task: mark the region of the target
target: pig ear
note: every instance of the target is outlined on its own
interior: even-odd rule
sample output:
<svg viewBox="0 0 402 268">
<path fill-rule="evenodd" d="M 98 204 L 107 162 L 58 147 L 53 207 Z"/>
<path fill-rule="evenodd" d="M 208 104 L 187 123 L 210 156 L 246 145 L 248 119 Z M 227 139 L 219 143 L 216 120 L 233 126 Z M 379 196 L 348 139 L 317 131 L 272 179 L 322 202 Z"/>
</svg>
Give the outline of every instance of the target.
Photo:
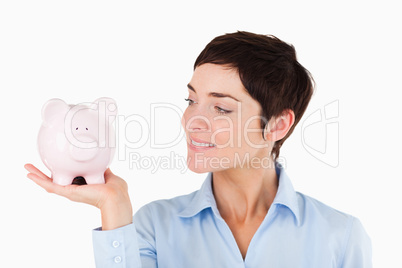
<svg viewBox="0 0 402 268">
<path fill-rule="evenodd" d="M 42 113 L 41 111 L 42 116 L 42 120 L 45 122 L 49 122 L 55 118 L 56 117 L 61 115 L 65 115 L 68 111 L 69 109 L 69 105 L 64 102 L 63 100 L 59 99 L 50 99 L 50 100 L 46 102 L 42 108 Z"/>
<path fill-rule="evenodd" d="M 117 113 L 117 106 L 115 100 L 111 99 L 113 98 L 102 97 L 95 100 L 91 108 L 96 109 L 96 110 L 99 109 L 99 113 L 103 113 L 107 116 L 106 117 L 110 124 L 111 123 L 115 120 Z"/>
</svg>

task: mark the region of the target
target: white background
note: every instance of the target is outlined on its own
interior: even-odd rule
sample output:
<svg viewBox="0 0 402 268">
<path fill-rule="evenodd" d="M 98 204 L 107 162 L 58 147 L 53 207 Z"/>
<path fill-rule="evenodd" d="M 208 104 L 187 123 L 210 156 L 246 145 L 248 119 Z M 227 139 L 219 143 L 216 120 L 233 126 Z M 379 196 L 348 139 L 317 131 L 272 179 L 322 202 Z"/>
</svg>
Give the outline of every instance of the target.
<svg viewBox="0 0 402 268">
<path fill-rule="evenodd" d="M 400 165 L 401 135 L 400 120 L 401 62 L 401 17 L 395 1 L 338 1 L 331 3 L 320 1 L 241 1 L 181 1 L 1 1 L 0 8 L 0 29 L 1 151 L 2 183 L 0 189 L 1 206 L 0 235 L 2 243 L 1 262 L 8 262 L 7 267 L 94 267 L 91 234 L 92 229 L 100 226 L 100 215 L 96 208 L 72 202 L 59 196 L 48 194 L 27 178 L 23 165 L 30 161 L 49 174 L 40 159 L 36 146 L 37 133 L 41 123 L 40 112 L 43 104 L 50 98 L 60 98 L 69 103 L 88 102 L 102 96 L 113 97 L 117 101 L 120 116 L 139 115 L 150 121 L 150 104 L 164 102 L 185 109 L 187 93 L 186 84 L 190 81 L 194 61 L 205 45 L 216 36 L 238 30 L 274 35 L 294 45 L 300 61 L 313 75 L 318 86 L 307 112 L 293 134 L 284 144 L 281 155 L 286 162 L 286 171 L 292 179 L 295 189 L 360 219 L 372 240 L 374 266 L 379 267 L 402 267 L 401 253 L 402 221 L 400 206 L 402 202 Z M 153 200 L 185 194 L 198 189 L 207 174 L 182 173 L 176 168 L 156 170 L 130 168 L 129 159 L 115 159 L 110 169 L 127 181 L 134 210 Z M 302 121 L 334 101 L 338 105 L 335 112 L 339 115 L 331 120 L 340 132 L 332 132 L 327 141 L 328 146 L 340 143 L 330 153 L 340 162 L 332 167 L 311 154 L 311 148 L 325 143 L 325 121 L 305 131 L 305 141 L 302 137 Z M 125 133 L 131 141 L 152 131 L 159 142 L 170 141 L 180 132 L 180 116 L 165 111 L 156 116 L 155 127 L 142 130 L 134 123 L 127 124 L 119 133 Z M 177 145 L 163 149 L 151 148 L 150 141 L 134 151 L 145 157 L 169 156 L 171 152 L 186 158 L 186 142 L 182 138 Z"/>
</svg>

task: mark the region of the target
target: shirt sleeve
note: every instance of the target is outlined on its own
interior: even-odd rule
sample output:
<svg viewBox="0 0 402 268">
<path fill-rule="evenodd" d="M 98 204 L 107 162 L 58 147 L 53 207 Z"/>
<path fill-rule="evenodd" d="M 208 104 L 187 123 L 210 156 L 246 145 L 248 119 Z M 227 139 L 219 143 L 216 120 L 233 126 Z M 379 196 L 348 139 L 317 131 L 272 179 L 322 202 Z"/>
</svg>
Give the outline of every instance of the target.
<svg viewBox="0 0 402 268">
<path fill-rule="evenodd" d="M 361 223 L 359 219 L 353 218 L 348 240 L 345 249 L 342 268 L 372 268 L 372 248 L 371 241 L 369 237 Z"/>
<path fill-rule="evenodd" d="M 155 239 L 150 211 L 148 207 L 146 205 L 137 212 L 133 218 L 133 223 L 113 230 L 102 231 L 101 227 L 97 228 L 92 231 L 93 245 L 95 260 L 96 268 L 112 267 L 121 268 L 125 267 L 146 268 L 156 268 L 157 264 L 156 260 Z"/>
</svg>

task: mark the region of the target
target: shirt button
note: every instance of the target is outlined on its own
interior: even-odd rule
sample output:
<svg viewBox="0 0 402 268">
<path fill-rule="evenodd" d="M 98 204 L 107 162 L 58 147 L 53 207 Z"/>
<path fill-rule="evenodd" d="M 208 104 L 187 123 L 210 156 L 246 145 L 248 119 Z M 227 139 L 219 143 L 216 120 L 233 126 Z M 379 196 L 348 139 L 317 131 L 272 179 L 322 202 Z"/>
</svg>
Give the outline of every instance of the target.
<svg viewBox="0 0 402 268">
<path fill-rule="evenodd" d="M 119 247 L 120 243 L 117 241 L 113 241 L 112 246 L 115 248 Z"/>
<path fill-rule="evenodd" d="M 114 259 L 115 264 L 116 263 L 120 263 L 122 259 L 121 258 L 120 256 L 116 256 Z"/>
</svg>

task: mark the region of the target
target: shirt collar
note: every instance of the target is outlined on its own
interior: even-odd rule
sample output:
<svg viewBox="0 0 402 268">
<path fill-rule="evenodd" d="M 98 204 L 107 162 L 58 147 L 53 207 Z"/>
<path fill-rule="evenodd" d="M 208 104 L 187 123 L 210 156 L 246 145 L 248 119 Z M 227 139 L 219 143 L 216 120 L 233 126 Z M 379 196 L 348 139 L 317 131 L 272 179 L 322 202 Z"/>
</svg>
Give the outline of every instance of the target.
<svg viewBox="0 0 402 268">
<path fill-rule="evenodd" d="M 296 225 L 300 227 L 301 219 L 300 208 L 297 194 L 293 187 L 293 186 L 289 177 L 286 173 L 283 166 L 277 162 L 275 164 L 276 172 L 278 177 L 279 183 L 277 193 L 274 199 L 273 204 L 282 205 L 288 208 L 293 214 L 296 220 Z"/>
<path fill-rule="evenodd" d="M 209 172 L 204 182 L 199 190 L 195 194 L 193 198 L 189 203 L 184 209 L 180 211 L 178 215 L 181 217 L 191 217 L 197 214 L 204 209 L 211 207 L 215 214 L 220 216 L 213 193 L 212 188 L 212 172 Z"/>
<path fill-rule="evenodd" d="M 279 162 L 275 162 L 275 167 L 279 182 L 277 193 L 274 199 L 273 204 L 286 206 L 294 214 L 298 227 L 300 224 L 300 212 L 297 195 L 290 180 L 283 167 Z M 194 216 L 206 208 L 210 207 L 217 217 L 221 217 L 217 208 L 215 199 L 213 195 L 212 186 L 212 172 L 209 172 L 204 182 L 199 190 L 195 194 L 193 198 L 185 208 L 179 212 L 178 216 L 183 217 L 190 217 Z"/>
</svg>

